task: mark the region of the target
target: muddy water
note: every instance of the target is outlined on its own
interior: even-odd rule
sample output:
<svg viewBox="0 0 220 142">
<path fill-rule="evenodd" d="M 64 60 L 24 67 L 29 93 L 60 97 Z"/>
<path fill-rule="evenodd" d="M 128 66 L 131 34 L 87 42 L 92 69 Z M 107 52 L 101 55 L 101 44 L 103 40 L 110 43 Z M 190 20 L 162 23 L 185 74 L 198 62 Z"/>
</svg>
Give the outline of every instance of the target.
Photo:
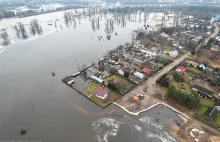
<svg viewBox="0 0 220 142">
<path fill-rule="evenodd" d="M 94 32 L 91 27 L 89 20 L 84 20 L 75 30 L 73 27 L 65 28 L 57 33 L 55 29 L 49 34 L 30 40 L 15 42 L 7 47 L 0 55 L 0 140 L 40 140 L 43 142 L 59 142 L 63 141 L 68 142 L 79 142 L 104 141 L 102 142 L 113 141 L 139 141 L 160 142 L 161 140 L 157 138 L 157 133 L 161 132 L 165 132 L 165 129 L 160 130 L 157 126 L 151 126 L 149 122 L 143 122 L 159 114 L 151 114 L 146 118 L 134 118 L 123 113 L 110 114 L 105 114 L 111 109 L 103 110 L 82 96 L 78 94 L 61 82 L 62 78 L 77 71 L 76 58 L 79 64 L 85 63 L 90 64 L 100 58 L 108 50 L 112 49 L 121 44 L 131 39 L 130 34 L 131 30 L 139 26 L 143 26 L 143 22 L 139 23 L 128 23 L 126 27 L 116 26 L 115 30 L 118 34 L 117 36 L 113 34 L 109 42 L 105 37 L 104 26 L 104 21 L 102 21 L 102 25 L 100 30 Z M 54 14 L 42 15 L 36 18 L 40 21 L 50 20 L 56 18 L 56 16 L 61 17 L 62 13 L 52 13 Z M 24 19 L 13 19 L 0 22 L 1 27 L 22 20 L 27 22 L 30 18 Z M 23 136 L 19 135 L 18 130 L 21 125 L 27 128 L 27 134 Z M 51 73 L 53 71 L 57 74 L 53 78 Z M 98 36 L 104 36 L 100 42 Z M 160 133 L 164 137 L 168 134 Z"/>
</svg>

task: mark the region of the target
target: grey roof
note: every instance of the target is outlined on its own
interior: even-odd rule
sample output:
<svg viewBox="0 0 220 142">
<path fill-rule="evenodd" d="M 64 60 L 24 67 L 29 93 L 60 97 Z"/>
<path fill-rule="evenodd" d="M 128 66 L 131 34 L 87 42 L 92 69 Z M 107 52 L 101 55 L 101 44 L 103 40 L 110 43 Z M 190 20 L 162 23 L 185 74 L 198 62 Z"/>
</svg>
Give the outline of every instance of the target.
<svg viewBox="0 0 220 142">
<path fill-rule="evenodd" d="M 215 103 L 215 106 L 220 106 L 220 99 L 217 99 Z"/>
<path fill-rule="evenodd" d="M 192 87 L 198 90 L 198 93 L 202 94 L 200 95 L 205 95 L 205 96 L 209 95 L 213 95 L 214 93 L 214 92 L 207 89 L 203 87 L 196 85 L 195 85 Z"/>
<path fill-rule="evenodd" d="M 216 116 L 217 118 L 218 113 L 219 113 L 217 109 L 213 107 L 212 107 L 208 108 L 208 109 L 204 115 L 207 117 L 213 119 L 211 120 L 215 120 Z"/>
<path fill-rule="evenodd" d="M 70 77 L 68 76 L 64 78 L 63 81 L 67 83 L 72 80 L 74 80 Z"/>
</svg>

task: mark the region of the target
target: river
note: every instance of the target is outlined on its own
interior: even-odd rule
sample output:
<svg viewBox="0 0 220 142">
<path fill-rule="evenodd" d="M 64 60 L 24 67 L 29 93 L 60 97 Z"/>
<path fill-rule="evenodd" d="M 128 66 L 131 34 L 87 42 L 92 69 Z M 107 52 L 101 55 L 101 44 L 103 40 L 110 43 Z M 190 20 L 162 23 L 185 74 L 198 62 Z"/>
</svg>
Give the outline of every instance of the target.
<svg viewBox="0 0 220 142">
<path fill-rule="evenodd" d="M 7 19 L 0 22 L 0 28 L 9 27 L 19 21 L 27 23 L 33 18 L 37 18 L 43 25 L 44 32 L 42 36 L 32 37 L 26 40 L 20 40 L 16 38 L 13 32 L 8 28 L 12 43 L 7 47 L 1 48 L 0 61 L 0 137 L 0 141 L 5 140 L 27 140 L 47 142 L 94 142 L 103 142 L 128 141 L 126 142 L 140 141 L 157 142 L 173 140 L 162 126 L 160 126 L 155 122 L 151 122 L 157 114 L 158 108 L 152 110 L 154 114 L 146 113 L 146 115 L 139 117 L 128 116 L 123 112 L 119 110 L 111 112 L 111 107 L 104 110 L 98 107 L 87 99 L 75 92 L 61 81 L 62 78 L 77 71 L 76 59 L 79 65 L 84 64 L 90 64 L 100 58 L 106 51 L 114 48 L 120 44 L 124 44 L 127 41 L 131 41 L 130 31 L 144 25 L 143 21 L 139 22 L 130 22 L 126 24 L 126 27 L 116 26 L 114 31 L 119 35 L 112 34 L 111 40 L 107 40 L 104 30 L 104 17 L 101 23 L 100 30 L 95 31 L 91 28 L 91 24 L 88 19 L 82 20 L 80 24 L 77 24 L 76 28 L 70 27 L 67 29 L 63 23 L 63 30 L 57 30 L 47 25 L 46 21 L 62 18 L 63 12 L 52 13 L 19 19 Z M 18 131 L 20 126 L 26 127 L 27 131 L 27 135 L 20 135 Z M 53 77 L 51 73 L 53 70 L 57 74 Z M 103 38 L 99 41 L 97 36 L 103 36 Z"/>
</svg>

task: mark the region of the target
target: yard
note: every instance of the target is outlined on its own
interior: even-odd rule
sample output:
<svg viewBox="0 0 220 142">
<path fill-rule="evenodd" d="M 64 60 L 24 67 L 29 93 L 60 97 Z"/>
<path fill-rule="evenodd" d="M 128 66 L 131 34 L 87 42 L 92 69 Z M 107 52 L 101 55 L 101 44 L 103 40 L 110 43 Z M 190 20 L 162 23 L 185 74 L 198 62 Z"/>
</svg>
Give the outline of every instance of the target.
<svg viewBox="0 0 220 142">
<path fill-rule="evenodd" d="M 187 83 L 184 82 L 180 82 L 180 83 L 176 81 L 172 81 L 172 85 L 174 85 L 177 89 L 181 90 L 185 90 L 189 92 L 191 91 L 191 86 Z"/>
<path fill-rule="evenodd" d="M 91 82 L 90 85 L 86 86 L 85 89 L 87 92 L 87 93 L 91 95 L 90 98 L 90 99 L 96 103 L 101 105 L 104 104 L 109 103 L 107 102 L 113 101 L 121 96 L 118 95 L 114 92 L 110 90 L 109 91 L 109 96 L 105 99 L 104 100 L 100 99 L 97 97 L 96 98 L 95 90 L 99 87 L 103 87 L 98 84 L 94 82 Z"/>
<path fill-rule="evenodd" d="M 216 59 L 213 60 L 209 59 L 215 55 L 209 51 L 205 50 L 204 49 L 203 53 L 200 53 L 202 54 L 198 57 L 197 62 L 202 63 L 200 62 L 208 61 L 210 63 L 211 67 L 217 68 L 218 66 L 220 69 L 220 57 Z"/>
<path fill-rule="evenodd" d="M 107 87 L 109 82 L 113 82 L 116 86 L 118 89 L 117 91 L 119 91 L 119 93 L 123 94 L 128 90 L 130 89 L 135 85 L 133 84 L 124 78 L 118 75 L 114 74 L 115 75 L 112 75 L 105 79 L 105 84 Z"/>
<path fill-rule="evenodd" d="M 204 106 L 211 107 L 213 107 L 215 103 L 215 102 L 209 99 L 206 99 L 200 98 L 200 104 Z"/>
<path fill-rule="evenodd" d="M 215 121 L 214 122 L 215 125 L 220 126 L 220 115 L 219 113 Z"/>
<path fill-rule="evenodd" d="M 199 117 L 203 117 L 205 113 L 208 109 L 208 107 L 202 106 L 198 111 L 198 115 Z"/>
</svg>

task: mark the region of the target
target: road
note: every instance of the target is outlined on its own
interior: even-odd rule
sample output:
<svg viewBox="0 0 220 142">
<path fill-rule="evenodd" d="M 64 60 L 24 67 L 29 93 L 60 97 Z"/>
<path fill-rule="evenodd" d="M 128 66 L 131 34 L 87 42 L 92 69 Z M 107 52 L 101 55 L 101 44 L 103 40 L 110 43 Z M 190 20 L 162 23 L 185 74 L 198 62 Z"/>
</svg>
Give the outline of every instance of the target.
<svg viewBox="0 0 220 142">
<path fill-rule="evenodd" d="M 147 79 L 147 81 L 143 83 L 144 84 L 138 86 L 124 96 L 121 101 L 125 101 L 133 96 L 138 92 L 143 94 L 152 95 L 158 92 L 159 91 L 156 87 L 156 81 L 162 76 L 168 72 L 177 65 L 186 59 L 189 54 L 190 56 L 190 52 L 189 52 L 174 60 L 174 62 L 166 66 L 161 70 L 157 73 L 151 77 Z M 211 38 L 212 38 L 216 37 L 219 32 L 220 29 L 218 25 L 214 24 L 215 28 L 214 34 L 213 32 L 203 43 L 203 45 L 207 44 L 208 40 Z M 202 47 L 201 45 L 196 48 L 196 52 L 197 51 Z M 147 88 L 147 93 L 146 93 L 142 90 L 145 88 Z"/>
<path fill-rule="evenodd" d="M 122 99 L 122 101 L 125 101 L 136 94 L 136 93 L 140 92 L 138 93 L 146 94 L 143 90 L 146 86 L 147 88 L 147 95 L 151 95 L 155 94 L 155 91 L 156 93 L 158 89 L 156 87 L 156 81 L 162 76 L 168 72 L 177 65 L 186 59 L 189 54 L 190 56 L 190 52 L 189 52 L 185 54 L 175 60 L 174 61 L 174 62 L 166 66 L 161 70 L 157 73 L 149 78 L 142 84 L 138 86 L 125 95 Z"/>
<path fill-rule="evenodd" d="M 215 38 L 218 34 L 220 29 L 219 26 L 220 25 L 214 24 L 215 28 L 214 32 L 207 38 L 206 37 L 205 41 L 198 45 L 195 50 L 196 52 L 196 54 L 203 45 L 207 45 L 207 41 L 208 42 L 210 38 Z"/>
</svg>

